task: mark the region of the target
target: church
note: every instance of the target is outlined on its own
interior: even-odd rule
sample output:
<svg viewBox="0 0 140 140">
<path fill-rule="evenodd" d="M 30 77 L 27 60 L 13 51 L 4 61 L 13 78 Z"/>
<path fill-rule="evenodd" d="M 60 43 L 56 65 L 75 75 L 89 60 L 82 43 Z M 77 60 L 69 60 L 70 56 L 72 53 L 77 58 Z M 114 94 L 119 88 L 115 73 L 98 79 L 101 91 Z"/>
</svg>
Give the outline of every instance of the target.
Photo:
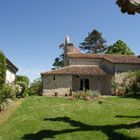
<svg viewBox="0 0 140 140">
<path fill-rule="evenodd" d="M 43 95 L 47 95 L 51 96 L 55 94 L 56 93 L 61 96 L 65 95 L 70 93 L 70 90 L 74 91 L 87 90 L 97 91 L 101 93 L 101 95 L 111 95 L 111 85 L 112 79 L 116 79 L 117 81 L 118 76 L 115 76 L 119 73 L 126 73 L 129 71 L 139 70 L 140 68 L 140 59 L 136 56 L 119 55 L 103 54 L 85 54 L 81 53 L 79 49 L 75 47 L 73 43 L 71 43 L 69 37 L 67 36 L 65 40 L 64 57 L 64 67 L 62 68 L 41 73 L 42 80 L 43 84 Z"/>
</svg>

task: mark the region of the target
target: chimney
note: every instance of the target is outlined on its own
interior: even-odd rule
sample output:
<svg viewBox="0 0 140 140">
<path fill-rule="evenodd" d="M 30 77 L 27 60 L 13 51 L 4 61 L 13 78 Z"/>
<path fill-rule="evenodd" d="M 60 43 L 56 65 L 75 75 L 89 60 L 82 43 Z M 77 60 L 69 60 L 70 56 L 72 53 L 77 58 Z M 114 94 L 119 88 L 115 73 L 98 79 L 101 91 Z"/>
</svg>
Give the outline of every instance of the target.
<svg viewBox="0 0 140 140">
<path fill-rule="evenodd" d="M 70 37 L 67 35 L 65 39 L 65 43 L 64 54 L 64 66 L 68 66 L 69 65 L 68 62 L 68 55 L 67 57 L 68 50 L 68 46 L 70 43 Z"/>
</svg>

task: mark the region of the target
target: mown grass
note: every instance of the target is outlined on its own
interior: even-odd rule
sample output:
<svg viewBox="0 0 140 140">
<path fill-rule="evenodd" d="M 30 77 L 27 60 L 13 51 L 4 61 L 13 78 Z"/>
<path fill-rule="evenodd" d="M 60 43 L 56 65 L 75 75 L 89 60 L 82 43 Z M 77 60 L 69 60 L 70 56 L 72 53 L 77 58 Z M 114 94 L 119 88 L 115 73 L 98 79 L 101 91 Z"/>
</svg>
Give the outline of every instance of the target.
<svg viewBox="0 0 140 140">
<path fill-rule="evenodd" d="M 30 97 L 25 99 L 23 103 L 13 115 L 1 126 L 0 131 L 0 140 L 42 140 L 46 139 L 67 140 L 76 140 L 78 139 L 83 140 L 87 139 L 94 140 L 140 140 L 140 100 L 138 99 L 129 98 L 109 97 L 103 97 L 103 103 L 101 104 L 94 100 L 90 101 L 76 100 L 67 100 L 67 98 L 47 97 Z"/>
</svg>

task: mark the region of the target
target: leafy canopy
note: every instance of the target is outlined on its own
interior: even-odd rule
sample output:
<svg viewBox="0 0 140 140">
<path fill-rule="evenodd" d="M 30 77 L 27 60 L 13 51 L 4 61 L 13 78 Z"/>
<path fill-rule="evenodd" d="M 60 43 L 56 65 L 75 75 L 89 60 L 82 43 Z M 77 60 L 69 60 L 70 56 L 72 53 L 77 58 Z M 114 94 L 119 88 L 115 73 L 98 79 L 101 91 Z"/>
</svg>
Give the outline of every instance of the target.
<svg viewBox="0 0 140 140">
<path fill-rule="evenodd" d="M 42 93 L 42 79 L 40 78 L 36 79 L 32 82 L 34 83 L 31 83 L 31 85 L 29 89 L 29 95 L 41 95 Z"/>
<path fill-rule="evenodd" d="M 89 32 L 88 35 L 84 40 L 84 42 L 80 43 L 80 44 L 79 48 L 87 53 L 102 53 L 107 49 L 106 40 L 102 37 L 102 33 L 98 32 L 97 30 L 93 30 L 90 34 Z"/>
<path fill-rule="evenodd" d="M 63 52 L 58 56 L 60 57 L 56 57 L 53 64 L 53 68 L 51 69 L 58 69 L 64 66 L 64 47 L 65 47 L 64 43 L 63 43 L 59 45 L 59 48 L 62 49 Z"/>
<path fill-rule="evenodd" d="M 119 40 L 112 45 L 110 45 L 106 53 L 107 54 L 115 54 L 128 55 L 134 55 L 134 54 L 127 45 L 127 44 L 122 41 L 123 40 Z"/>
</svg>

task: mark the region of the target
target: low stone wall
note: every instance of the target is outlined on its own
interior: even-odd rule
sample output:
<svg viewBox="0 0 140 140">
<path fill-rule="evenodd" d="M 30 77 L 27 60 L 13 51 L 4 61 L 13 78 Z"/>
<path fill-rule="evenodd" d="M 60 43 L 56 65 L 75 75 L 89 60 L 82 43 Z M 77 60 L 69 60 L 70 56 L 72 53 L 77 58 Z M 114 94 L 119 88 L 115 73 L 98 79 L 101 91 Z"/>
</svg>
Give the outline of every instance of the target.
<svg viewBox="0 0 140 140">
<path fill-rule="evenodd" d="M 43 94 L 41 95 L 46 96 L 64 96 L 69 95 L 70 91 L 70 88 L 56 88 L 58 89 L 44 90 L 43 89 Z"/>
</svg>

